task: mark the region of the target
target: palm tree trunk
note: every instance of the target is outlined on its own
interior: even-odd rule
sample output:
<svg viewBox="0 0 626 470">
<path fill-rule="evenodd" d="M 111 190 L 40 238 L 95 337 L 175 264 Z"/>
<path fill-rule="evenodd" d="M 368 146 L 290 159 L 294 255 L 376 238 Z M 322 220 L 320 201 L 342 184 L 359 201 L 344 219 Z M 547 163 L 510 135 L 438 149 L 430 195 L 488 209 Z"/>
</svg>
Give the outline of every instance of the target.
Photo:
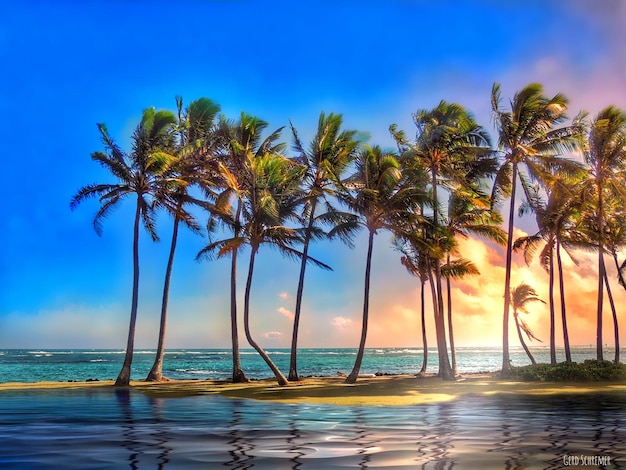
<svg viewBox="0 0 626 470">
<path fill-rule="evenodd" d="M 178 214 L 182 207 L 182 202 L 179 202 L 174 222 L 170 251 L 166 271 L 162 299 L 162 303 L 158 344 L 154 363 L 145 381 L 163 381 L 162 369 L 164 356 L 164 342 L 166 331 L 166 325 L 170 284 L 171 276 L 175 254 L 180 218 Z"/>
<path fill-rule="evenodd" d="M 232 254 L 231 263 L 230 296 L 231 312 L 230 310 L 231 330 L 232 358 L 233 363 L 232 380 L 233 383 L 244 383 L 248 381 L 242 369 L 239 348 L 239 341 L 237 319 L 237 298 L 236 294 L 237 274 L 237 262 L 238 248 L 234 248 Z M 236 223 L 239 223 L 241 212 L 241 200 L 238 200 L 235 218 Z M 236 238 L 239 234 L 239 229 L 237 226 L 234 231 L 234 235 Z"/>
<path fill-rule="evenodd" d="M 438 375 L 445 380 L 454 380 L 454 375 L 449 360 L 447 342 L 446 337 L 445 318 L 442 289 L 441 276 L 440 260 L 435 259 L 435 279 L 437 291 L 438 314 L 436 318 L 436 333 L 438 349 L 439 367 Z"/>
<path fill-rule="evenodd" d="M 604 278 L 606 275 L 606 269 L 602 251 L 602 247 L 600 247 L 599 258 L 599 276 L 598 295 L 597 326 L 596 339 L 597 360 L 603 360 L 603 336 L 602 332 L 603 328 L 603 298 L 604 294 L 603 290 L 604 286 Z"/>
<path fill-rule="evenodd" d="M 369 309 L 370 274 L 371 272 L 371 262 L 373 247 L 374 232 L 370 229 L 369 233 L 368 244 L 368 249 L 366 263 L 364 289 L 364 296 L 363 313 L 361 337 L 359 347 L 356 358 L 355 363 L 351 372 L 346 379 L 344 383 L 351 384 L 356 382 L 360 369 L 364 353 L 367 334 Z"/>
<path fill-rule="evenodd" d="M 519 323 L 517 312 L 514 312 L 514 318 L 518 335 L 521 344 L 526 353 L 531 361 L 532 365 L 536 365 L 536 362 L 534 358 L 526 344 L 523 338 L 523 337 Z"/>
<path fill-rule="evenodd" d="M 297 371 L 297 345 L 300 317 L 305 275 L 307 260 L 312 228 L 314 220 L 314 215 L 317 201 L 315 198 L 311 204 L 309 219 L 304 241 L 297 291 L 296 296 L 296 300 L 290 356 L 290 366 L 288 378 L 291 381 L 298 381 L 299 377 Z"/>
<path fill-rule="evenodd" d="M 450 347 L 452 363 L 452 368 L 454 376 L 458 375 L 458 371 L 456 359 L 456 353 L 455 349 L 453 329 L 452 314 L 452 307 L 451 284 L 450 277 L 447 277 L 446 280 L 447 297 L 448 323 L 448 331 L 450 342 Z M 447 258 L 447 263 L 450 264 L 450 254 Z"/>
<path fill-rule="evenodd" d="M 561 316 L 563 328 L 564 345 L 566 360 L 566 362 L 572 362 L 570 347 L 568 330 L 566 312 L 566 308 L 564 288 L 564 279 L 559 240 L 557 238 L 556 250 L 558 271 L 559 273 L 559 283 L 561 310 Z"/>
<path fill-rule="evenodd" d="M 438 306 L 437 313 L 435 320 L 439 365 L 439 370 L 438 375 L 445 380 L 454 380 L 454 374 L 450 365 L 448 354 L 446 337 L 443 296 L 442 291 L 442 281 L 441 268 L 440 259 L 434 258 L 434 269 L 436 288 L 437 293 L 436 300 Z M 437 183 L 437 172 L 435 168 L 431 169 L 432 179 L 431 183 L 433 195 L 433 223 L 436 231 L 438 227 L 438 206 Z"/>
<path fill-rule="evenodd" d="M 555 317 L 554 294 L 554 272 L 553 249 L 551 245 L 550 249 L 549 266 L 549 298 L 550 320 L 550 359 L 552 365 L 557 363 L 556 355 L 555 336 Z"/>
<path fill-rule="evenodd" d="M 614 301 L 610 287 L 607 272 L 606 274 L 606 270 L 604 276 L 604 280 L 607 289 L 607 293 L 609 300 L 612 312 L 614 327 L 615 354 L 614 361 L 616 364 L 619 363 L 620 355 L 620 350 L 619 331 L 617 315 L 615 306 Z"/>
<path fill-rule="evenodd" d="M 617 254 L 614 250 L 613 253 L 613 257 L 615 264 L 617 272 L 620 285 L 622 285 L 626 290 L 626 281 L 623 276 L 622 273 L 618 259 Z"/>
<path fill-rule="evenodd" d="M 421 325 L 423 348 L 423 363 L 420 371 L 417 375 L 422 376 L 426 374 L 428 359 L 428 347 L 426 331 L 425 316 L 425 280 L 421 279 L 420 299 L 421 307 Z"/>
<path fill-rule="evenodd" d="M 288 384 L 288 381 L 262 348 L 254 341 L 251 335 L 249 325 L 249 310 L 251 285 L 254 267 L 255 257 L 259 247 L 251 246 L 251 253 L 250 257 L 249 268 L 246 285 L 244 303 L 244 328 L 246 337 L 249 343 L 259 354 L 273 372 L 279 385 L 283 386 Z"/>
<path fill-rule="evenodd" d="M 131 367 L 133 358 L 134 346 L 134 340 L 136 328 L 136 324 L 138 301 L 139 275 L 139 253 L 138 249 L 139 237 L 139 226 L 141 214 L 141 195 L 137 196 L 137 204 L 135 216 L 133 236 L 133 284 L 131 308 L 130 321 L 125 357 L 122 368 L 115 382 L 115 386 L 128 386 L 130 383 Z"/>
<path fill-rule="evenodd" d="M 441 296 L 438 293 L 435 279 L 436 275 L 430 265 L 430 260 L 428 259 L 429 272 L 431 272 L 430 281 L 431 289 L 431 293 L 433 301 L 433 310 L 435 322 L 438 356 L 439 365 L 438 370 L 438 376 L 446 380 L 453 380 L 454 378 L 448 359 L 446 337 L 445 325 L 443 321 L 444 317 L 443 306 L 438 300 Z"/>
<path fill-rule="evenodd" d="M 603 278 L 606 272 L 603 255 L 603 241 L 602 237 L 603 229 L 603 205 L 602 188 L 599 182 L 597 186 L 598 196 L 598 235 L 599 239 L 598 248 L 598 287 L 597 310 L 597 327 L 596 338 L 597 360 L 603 360 L 602 328 L 603 299 L 603 288 L 604 282 Z"/>
<path fill-rule="evenodd" d="M 512 260 L 512 251 L 513 237 L 514 219 L 516 188 L 516 183 L 518 170 L 517 163 L 513 162 L 512 167 L 512 179 L 509 214 L 507 240 L 505 274 L 504 299 L 503 320 L 503 351 L 502 374 L 506 375 L 511 372 L 510 356 L 509 351 L 509 336 L 508 338 L 509 322 L 510 292 Z"/>
</svg>

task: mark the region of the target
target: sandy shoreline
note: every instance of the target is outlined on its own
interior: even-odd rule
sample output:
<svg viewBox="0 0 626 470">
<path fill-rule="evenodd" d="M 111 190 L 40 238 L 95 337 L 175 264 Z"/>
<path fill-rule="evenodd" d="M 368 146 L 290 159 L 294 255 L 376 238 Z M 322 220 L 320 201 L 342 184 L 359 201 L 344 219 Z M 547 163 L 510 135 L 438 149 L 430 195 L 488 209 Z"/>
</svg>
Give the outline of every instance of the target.
<svg viewBox="0 0 626 470">
<path fill-rule="evenodd" d="M 435 377 L 417 377 L 409 375 L 360 378 L 355 385 L 346 385 L 342 377 L 307 378 L 284 387 L 277 386 L 274 379 L 257 380 L 243 384 L 233 384 L 229 382 L 213 380 L 175 380 L 157 383 L 138 381 L 131 382 L 132 388 L 154 398 L 185 397 L 199 395 L 219 395 L 227 397 L 294 403 L 303 402 L 342 405 L 362 405 L 385 406 L 423 404 L 449 401 L 467 395 L 482 395 L 486 396 L 504 394 L 537 395 L 577 394 L 582 393 L 611 393 L 626 394 L 626 382 L 561 383 L 539 382 L 520 382 L 500 379 L 489 375 L 466 376 L 455 382 L 444 381 Z M 113 388 L 113 381 L 75 382 L 0 383 L 0 393 L 7 391 L 91 388 Z"/>
</svg>

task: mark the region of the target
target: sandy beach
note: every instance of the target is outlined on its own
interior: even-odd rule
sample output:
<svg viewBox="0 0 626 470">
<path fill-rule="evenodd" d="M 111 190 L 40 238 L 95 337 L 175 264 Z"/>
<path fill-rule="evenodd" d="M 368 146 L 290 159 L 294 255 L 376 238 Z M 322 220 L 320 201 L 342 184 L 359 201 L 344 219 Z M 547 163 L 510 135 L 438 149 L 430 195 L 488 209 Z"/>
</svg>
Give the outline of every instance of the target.
<svg viewBox="0 0 626 470">
<path fill-rule="evenodd" d="M 537 396 L 590 393 L 611 393 L 626 394 L 626 382 L 561 383 L 541 382 L 523 382 L 500 379 L 490 374 L 476 374 L 453 381 L 444 381 L 436 377 L 418 377 L 406 375 L 360 378 L 355 385 L 344 384 L 344 377 L 324 377 L 308 378 L 282 387 L 277 385 L 274 379 L 256 380 L 248 383 L 234 384 L 226 381 L 204 380 L 175 380 L 157 383 L 132 380 L 131 387 L 153 398 L 186 397 L 201 395 L 218 395 L 230 398 L 239 398 L 287 403 L 310 403 L 352 406 L 358 405 L 381 406 L 401 406 L 445 402 L 469 395 L 487 396 L 509 394 Z M 11 390 L 94 388 L 113 388 L 113 381 L 94 381 L 90 382 L 62 382 L 6 383 L 0 384 L 0 392 Z"/>
</svg>

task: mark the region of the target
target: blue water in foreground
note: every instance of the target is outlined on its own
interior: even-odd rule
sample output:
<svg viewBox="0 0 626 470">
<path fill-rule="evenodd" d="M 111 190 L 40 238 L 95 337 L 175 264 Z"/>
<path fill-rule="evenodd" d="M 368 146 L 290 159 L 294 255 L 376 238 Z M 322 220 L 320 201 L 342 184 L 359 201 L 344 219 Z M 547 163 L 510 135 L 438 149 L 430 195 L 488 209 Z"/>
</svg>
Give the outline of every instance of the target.
<svg viewBox="0 0 626 470">
<path fill-rule="evenodd" d="M 540 397 L 500 395 L 490 396 L 466 396 L 452 402 L 398 407 L 350 407 L 310 404 L 282 404 L 205 395 L 186 398 L 150 398 L 135 390 L 109 388 L 0 391 L 0 469 L 208 469 L 221 468 L 244 469 L 343 469 L 347 468 L 424 469 L 481 469 L 564 468 L 567 463 L 596 461 L 583 468 L 626 468 L 626 394 L 569 395 Z"/>
<path fill-rule="evenodd" d="M 96 379 L 103 380 L 116 378 L 123 363 L 124 351 L 114 350 L 0 350 L 0 382 L 22 382 L 59 381 Z M 170 350 L 166 352 L 163 370 L 165 376 L 172 379 L 229 379 L 232 375 L 232 355 L 230 349 L 199 349 L 195 350 Z M 360 373 L 414 374 L 420 370 L 423 356 L 422 348 L 374 348 L 366 350 Z M 353 366 L 357 349 L 300 349 L 298 356 L 298 371 L 301 376 L 336 376 L 338 372 L 349 373 Z M 458 369 L 460 373 L 492 372 L 500 369 L 502 362 L 500 348 L 457 348 Z M 272 377 L 271 371 L 255 351 L 243 349 L 241 353 L 242 366 L 247 377 L 256 379 Z M 146 377 L 153 363 L 155 354 L 154 350 L 135 350 L 132 371 L 132 379 L 142 379 Z M 268 353 L 277 366 L 287 375 L 289 368 L 289 349 L 269 349 Z M 585 347 L 572 349 L 573 361 L 578 362 L 595 358 L 595 348 Z M 522 348 L 511 348 L 511 360 L 513 365 L 522 366 L 530 363 Z M 549 348 L 542 347 L 532 350 L 537 362 L 549 362 Z M 438 369 L 436 349 L 429 349 L 428 373 L 436 373 Z M 614 352 L 608 347 L 605 351 L 605 358 L 612 359 Z M 564 361 L 564 352 L 558 351 L 559 360 Z"/>
</svg>

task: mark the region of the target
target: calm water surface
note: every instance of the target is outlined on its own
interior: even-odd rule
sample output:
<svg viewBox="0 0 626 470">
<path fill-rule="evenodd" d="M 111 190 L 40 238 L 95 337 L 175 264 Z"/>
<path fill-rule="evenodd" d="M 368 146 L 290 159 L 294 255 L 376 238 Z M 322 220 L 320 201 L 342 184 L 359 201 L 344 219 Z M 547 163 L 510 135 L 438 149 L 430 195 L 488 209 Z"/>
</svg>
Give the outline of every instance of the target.
<svg viewBox="0 0 626 470">
<path fill-rule="evenodd" d="M 614 394 L 555 396 L 541 398 L 504 396 L 471 396 L 445 403 L 399 407 L 348 407 L 306 404 L 291 405 L 207 396 L 153 399 L 133 390 L 107 389 L 0 392 L 0 468 L 21 469 L 107 469 L 111 468 L 154 469 L 202 468 L 265 469 L 420 468 L 426 469 L 563 468 L 566 457 L 594 456 L 610 458 L 610 468 L 626 468 L 626 395 Z"/>
</svg>

